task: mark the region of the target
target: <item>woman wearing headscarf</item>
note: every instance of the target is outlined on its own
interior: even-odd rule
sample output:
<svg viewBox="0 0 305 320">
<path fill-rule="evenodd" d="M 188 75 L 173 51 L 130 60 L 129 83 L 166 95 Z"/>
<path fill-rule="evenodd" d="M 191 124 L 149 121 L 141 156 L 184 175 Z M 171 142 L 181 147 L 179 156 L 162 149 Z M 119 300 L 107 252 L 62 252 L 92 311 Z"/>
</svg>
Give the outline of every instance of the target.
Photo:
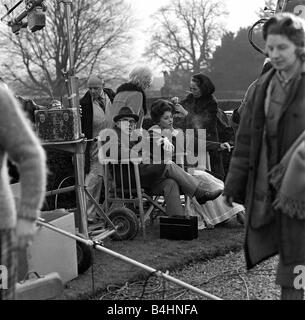
<svg viewBox="0 0 305 320">
<path fill-rule="evenodd" d="M 249 98 L 243 111 L 236 144 L 225 186 L 224 194 L 229 205 L 234 201 L 246 205 L 246 231 L 245 252 L 247 268 L 251 269 L 259 263 L 279 253 L 279 262 L 276 283 L 281 286 L 281 300 L 304 300 L 304 292 L 297 281 L 296 267 L 305 265 L 305 85 L 305 24 L 303 19 L 288 13 L 282 13 L 274 16 L 267 21 L 263 28 L 263 36 L 266 43 L 266 51 L 272 64 L 273 68 L 258 79 L 253 93 Z"/>
<path fill-rule="evenodd" d="M 211 171 L 221 179 L 223 179 L 225 175 L 222 158 L 220 151 L 228 149 L 230 150 L 230 145 L 227 143 L 220 144 L 217 128 L 217 122 L 218 104 L 214 95 L 215 87 L 211 80 L 206 76 L 202 74 L 197 74 L 191 77 L 190 89 L 191 93 L 180 103 L 186 111 L 186 115 L 182 122 L 178 120 L 177 123 L 175 120 L 175 127 L 179 127 L 183 129 L 206 129 L 207 150 L 209 154 L 211 166 Z"/>
</svg>

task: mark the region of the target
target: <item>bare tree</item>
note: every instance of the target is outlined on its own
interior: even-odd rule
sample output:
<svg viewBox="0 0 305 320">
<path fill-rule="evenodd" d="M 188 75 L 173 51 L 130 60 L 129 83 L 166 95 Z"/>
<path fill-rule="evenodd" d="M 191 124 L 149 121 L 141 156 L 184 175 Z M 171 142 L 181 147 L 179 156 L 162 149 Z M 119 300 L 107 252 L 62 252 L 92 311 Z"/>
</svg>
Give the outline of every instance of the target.
<svg viewBox="0 0 305 320">
<path fill-rule="evenodd" d="M 209 59 L 210 59 L 217 40 L 219 40 L 223 32 L 223 27 L 220 20 L 227 14 L 225 7 L 222 1 L 214 0 L 173 0 L 170 5 L 161 8 L 155 15 L 155 20 L 158 27 L 153 34 L 150 45 L 146 51 L 147 55 L 160 61 L 163 65 L 171 70 L 185 70 L 193 72 L 198 72 L 207 69 Z"/>
<path fill-rule="evenodd" d="M 4 65 L 14 79 L 34 93 L 43 92 L 56 97 L 62 96 L 64 87 L 64 80 L 62 72 L 67 70 L 68 64 L 67 31 L 63 5 L 57 0 L 45 0 L 48 7 L 46 14 L 47 18 L 46 27 L 34 33 L 27 31 L 17 36 L 9 30 L 1 31 L 2 42 L 5 46 L 6 59 Z M 130 32 L 133 26 L 133 21 L 129 5 L 125 4 L 124 0 L 74 0 L 72 10 L 72 38 L 74 51 L 75 71 L 78 76 L 85 79 L 94 72 L 103 70 L 103 74 L 108 74 L 109 78 L 117 76 L 118 70 L 122 70 L 122 66 L 118 64 L 120 60 L 119 55 L 124 56 L 124 52 L 128 52 L 125 48 L 131 41 L 132 37 Z M 19 63 L 26 72 L 22 76 Z"/>
<path fill-rule="evenodd" d="M 270 18 L 275 12 L 277 7 L 278 0 L 265 0 L 264 6 L 263 6 L 259 9 L 257 13 L 258 17 L 262 19 L 266 18 Z"/>
</svg>

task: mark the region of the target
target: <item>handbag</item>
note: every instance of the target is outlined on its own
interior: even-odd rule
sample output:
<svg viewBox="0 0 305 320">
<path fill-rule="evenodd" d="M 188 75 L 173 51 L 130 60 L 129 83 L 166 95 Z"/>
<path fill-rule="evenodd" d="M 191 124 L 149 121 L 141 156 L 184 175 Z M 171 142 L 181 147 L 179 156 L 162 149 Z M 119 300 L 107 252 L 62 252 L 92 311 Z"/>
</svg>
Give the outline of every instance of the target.
<svg viewBox="0 0 305 320">
<path fill-rule="evenodd" d="M 43 276 L 39 275 L 36 271 L 32 271 L 27 273 L 27 274 L 23 280 L 16 284 L 16 300 L 49 300 L 54 299 L 62 293 L 63 289 L 63 283 L 58 273 L 54 272 Z M 32 274 L 36 277 L 31 277 Z"/>
</svg>

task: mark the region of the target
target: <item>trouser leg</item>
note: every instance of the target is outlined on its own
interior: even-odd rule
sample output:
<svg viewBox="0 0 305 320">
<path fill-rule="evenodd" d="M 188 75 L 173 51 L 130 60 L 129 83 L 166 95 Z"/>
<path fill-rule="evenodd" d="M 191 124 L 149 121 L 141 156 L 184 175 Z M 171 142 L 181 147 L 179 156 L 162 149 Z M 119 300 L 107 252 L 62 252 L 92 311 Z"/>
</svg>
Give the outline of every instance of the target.
<svg viewBox="0 0 305 320">
<path fill-rule="evenodd" d="M 297 275 L 294 271 L 296 266 L 298 265 L 294 264 L 285 264 L 283 260 L 282 256 L 280 253 L 279 260 L 277 271 L 276 284 L 280 285 L 281 287 L 281 300 L 304 300 L 304 288 L 296 289 L 295 286 L 296 279 Z M 304 266 L 304 262 L 299 264 Z"/>
<path fill-rule="evenodd" d="M 17 243 L 16 232 L 13 228 L 8 230 L 4 230 L 0 231 L 0 264 L 2 269 L 1 272 L 0 300 L 15 300 L 15 286 L 17 282 L 17 258 L 16 245 Z"/>
<path fill-rule="evenodd" d="M 180 216 L 184 216 L 184 211 L 181 203 L 179 186 L 175 180 L 171 179 L 165 179 L 167 180 L 160 181 L 153 186 L 151 190 L 151 194 L 156 195 L 163 195 L 166 205 L 166 212 L 168 216 L 172 216 L 175 215 Z"/>
<path fill-rule="evenodd" d="M 101 192 L 102 191 L 103 175 L 102 166 L 98 163 L 96 163 L 91 166 L 91 170 L 90 171 L 87 175 L 85 179 L 85 184 L 89 193 L 90 193 L 97 203 L 99 203 Z M 97 216 L 96 215 L 97 210 L 96 210 L 95 206 L 89 198 L 87 196 L 86 200 L 87 208 L 87 214 L 88 218 L 92 219 Z"/>
<path fill-rule="evenodd" d="M 200 183 L 201 182 L 187 172 L 186 172 L 180 167 L 174 163 L 170 164 L 167 164 L 166 167 L 164 174 L 164 177 L 172 179 L 176 181 L 180 187 L 183 193 L 191 197 L 191 199 L 194 195 Z"/>
<path fill-rule="evenodd" d="M 283 287 L 281 287 L 281 300 L 304 300 L 304 289 L 298 289 Z"/>
</svg>

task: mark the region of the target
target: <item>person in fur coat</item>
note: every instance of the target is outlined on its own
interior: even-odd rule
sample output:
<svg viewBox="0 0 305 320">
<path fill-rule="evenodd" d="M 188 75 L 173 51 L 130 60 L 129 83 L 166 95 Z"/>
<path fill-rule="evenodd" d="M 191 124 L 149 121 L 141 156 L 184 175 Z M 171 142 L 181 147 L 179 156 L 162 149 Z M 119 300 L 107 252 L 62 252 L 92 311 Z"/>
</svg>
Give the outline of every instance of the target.
<svg viewBox="0 0 305 320">
<path fill-rule="evenodd" d="M 144 66 L 138 66 L 132 70 L 129 76 L 129 82 L 125 83 L 118 87 L 116 94 L 114 98 L 113 104 L 110 115 L 110 119 L 117 115 L 123 107 L 129 107 L 133 112 L 139 116 L 139 120 L 137 125 L 138 129 L 142 127 L 144 117 L 147 113 L 146 97 L 145 90 L 149 88 L 152 82 L 152 71 L 148 67 Z M 112 122 L 111 126 L 116 125 Z"/>
</svg>

